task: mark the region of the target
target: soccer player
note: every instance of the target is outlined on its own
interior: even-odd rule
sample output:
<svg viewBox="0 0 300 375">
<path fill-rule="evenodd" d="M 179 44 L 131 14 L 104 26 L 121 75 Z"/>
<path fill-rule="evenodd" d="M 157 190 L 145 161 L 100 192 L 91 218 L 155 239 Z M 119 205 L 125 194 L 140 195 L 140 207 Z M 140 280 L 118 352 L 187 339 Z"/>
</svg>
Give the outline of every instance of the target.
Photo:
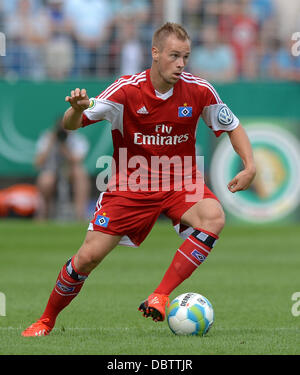
<svg viewBox="0 0 300 375">
<path fill-rule="evenodd" d="M 139 309 L 145 317 L 150 317 L 155 321 L 163 321 L 171 292 L 186 279 L 206 259 L 218 238 L 225 221 L 223 209 L 216 196 L 210 191 L 197 171 L 195 154 L 196 128 L 200 115 L 217 136 L 226 131 L 233 147 L 242 160 L 244 168 L 228 183 L 228 188 L 232 193 L 247 189 L 255 176 L 255 168 L 250 141 L 238 119 L 221 100 L 213 86 L 205 80 L 184 72 L 191 50 L 191 44 L 189 36 L 183 27 L 174 23 L 166 23 L 153 34 L 151 68 L 139 74 L 121 77 L 95 98 L 89 98 L 85 89 L 76 88 L 66 100 L 70 105 L 64 116 L 64 128 L 74 130 L 105 119 L 111 122 L 114 148 L 112 175 L 106 191 L 101 192 L 85 240 L 75 255 L 62 267 L 45 309 L 39 320 L 24 331 L 23 336 L 42 336 L 50 333 L 61 310 L 65 308 L 80 291 L 89 274 L 117 244 L 139 246 L 146 237 L 160 214 L 164 214 L 172 220 L 174 226 L 184 239 L 157 288 L 140 304 Z M 160 168 L 158 161 L 172 160 L 168 168 Z M 186 170 L 176 168 L 186 160 L 191 161 Z M 184 184 L 179 184 L 178 174 L 184 178 Z M 167 184 L 167 176 L 171 177 Z"/>
</svg>

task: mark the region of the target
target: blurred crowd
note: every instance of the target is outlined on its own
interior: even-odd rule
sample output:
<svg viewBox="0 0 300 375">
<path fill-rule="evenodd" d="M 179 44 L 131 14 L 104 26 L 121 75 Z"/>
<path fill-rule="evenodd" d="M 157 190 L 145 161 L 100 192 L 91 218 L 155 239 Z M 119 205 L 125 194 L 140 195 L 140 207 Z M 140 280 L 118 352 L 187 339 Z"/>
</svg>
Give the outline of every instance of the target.
<svg viewBox="0 0 300 375">
<path fill-rule="evenodd" d="M 6 35 L 6 56 L 0 58 L 0 77 L 8 79 L 49 79 L 62 80 L 72 78 L 102 78 L 137 73 L 151 65 L 151 42 L 153 31 L 167 19 L 165 0 L 0 0 L 0 31 Z M 300 0 L 181 0 L 180 6 L 182 23 L 191 35 L 193 44 L 193 50 L 187 70 L 208 80 L 226 82 L 241 79 L 247 80 L 268 79 L 300 80 L 300 56 L 294 56 L 291 51 L 293 34 L 300 31 Z"/>
</svg>

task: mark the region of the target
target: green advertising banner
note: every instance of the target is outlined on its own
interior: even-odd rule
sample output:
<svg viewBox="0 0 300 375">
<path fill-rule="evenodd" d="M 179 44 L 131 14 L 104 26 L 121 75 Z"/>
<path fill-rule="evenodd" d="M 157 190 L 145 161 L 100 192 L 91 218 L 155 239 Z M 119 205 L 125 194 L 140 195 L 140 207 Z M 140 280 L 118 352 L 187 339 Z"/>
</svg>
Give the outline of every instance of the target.
<svg viewBox="0 0 300 375">
<path fill-rule="evenodd" d="M 204 168 L 208 185 L 217 195 L 224 205 L 229 219 L 251 222 L 272 222 L 287 219 L 299 219 L 299 185 L 300 180 L 299 163 L 300 85 L 296 83 L 278 82 L 257 83 L 237 82 L 232 84 L 214 85 L 222 99 L 240 119 L 247 131 L 253 145 L 259 173 L 250 191 L 237 193 L 232 197 L 226 189 L 227 183 L 240 168 L 239 161 L 228 141 L 228 137 L 224 135 L 217 139 L 200 119 L 197 135 L 197 153 L 204 156 Z M 69 105 L 63 100 L 75 87 L 86 88 L 90 97 L 98 96 L 112 81 L 110 81 L 94 81 L 40 82 L 4 81 L 0 82 L 1 97 L 0 108 L 0 178 L 11 177 L 25 178 L 36 176 L 37 172 L 34 166 L 34 160 L 37 140 L 44 131 L 53 127 L 58 117 L 62 115 Z M 88 139 L 89 151 L 85 160 L 85 164 L 91 176 L 97 176 L 98 172 L 96 165 L 98 157 L 112 154 L 111 127 L 109 123 L 104 121 L 77 131 Z"/>
<path fill-rule="evenodd" d="M 36 143 L 39 137 L 44 131 L 53 127 L 58 117 L 62 115 L 69 106 L 64 100 L 71 90 L 77 87 L 84 87 L 94 96 L 101 92 L 110 82 L 85 83 L 73 82 L 64 83 L 54 82 L 33 83 L 31 82 L 17 82 L 13 83 L 1 82 L 0 85 L 1 94 L 0 115 L 0 176 L 35 176 L 37 172 L 34 166 L 34 159 L 36 147 Z M 96 160 L 101 155 L 112 153 L 112 144 L 110 134 L 110 124 L 105 121 L 96 125 L 77 130 L 87 138 L 89 145 L 89 151 L 86 158 L 85 164 L 90 174 L 96 174 Z"/>
</svg>

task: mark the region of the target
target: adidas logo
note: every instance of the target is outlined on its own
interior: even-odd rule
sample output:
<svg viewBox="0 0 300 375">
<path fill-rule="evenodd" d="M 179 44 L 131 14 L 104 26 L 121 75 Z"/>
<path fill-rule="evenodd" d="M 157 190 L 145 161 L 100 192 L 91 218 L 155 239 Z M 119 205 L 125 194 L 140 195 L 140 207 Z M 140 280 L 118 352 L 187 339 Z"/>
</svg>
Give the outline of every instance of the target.
<svg viewBox="0 0 300 375">
<path fill-rule="evenodd" d="M 159 302 L 158 298 L 156 297 L 154 297 L 151 301 L 150 303 L 153 304 L 158 304 Z"/>
<path fill-rule="evenodd" d="M 144 105 L 143 107 L 142 107 L 139 109 L 137 111 L 138 114 L 149 114 L 149 113 Z"/>
</svg>

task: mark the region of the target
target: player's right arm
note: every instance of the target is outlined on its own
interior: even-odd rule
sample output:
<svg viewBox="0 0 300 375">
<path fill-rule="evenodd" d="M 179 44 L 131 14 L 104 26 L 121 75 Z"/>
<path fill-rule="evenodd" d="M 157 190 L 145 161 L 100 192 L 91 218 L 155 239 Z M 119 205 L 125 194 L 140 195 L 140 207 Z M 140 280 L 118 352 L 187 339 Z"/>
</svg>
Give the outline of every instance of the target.
<svg viewBox="0 0 300 375">
<path fill-rule="evenodd" d="M 83 111 L 87 109 L 90 103 L 89 98 L 87 94 L 86 89 L 81 89 L 77 88 L 71 91 L 71 96 L 66 96 L 65 101 L 70 103 L 70 108 L 65 112 L 63 120 L 63 127 L 68 130 L 74 130 L 80 128 L 82 125 L 82 117 Z"/>
<path fill-rule="evenodd" d="M 118 127 L 121 121 L 125 99 L 123 91 L 119 89 L 123 86 L 120 84 L 114 83 L 102 93 L 95 98 L 89 98 L 85 89 L 81 89 L 77 88 L 71 91 L 71 95 L 66 97 L 65 101 L 70 103 L 71 107 L 65 112 L 63 120 L 63 127 L 68 130 L 74 130 L 103 120 L 107 120 Z"/>
</svg>

